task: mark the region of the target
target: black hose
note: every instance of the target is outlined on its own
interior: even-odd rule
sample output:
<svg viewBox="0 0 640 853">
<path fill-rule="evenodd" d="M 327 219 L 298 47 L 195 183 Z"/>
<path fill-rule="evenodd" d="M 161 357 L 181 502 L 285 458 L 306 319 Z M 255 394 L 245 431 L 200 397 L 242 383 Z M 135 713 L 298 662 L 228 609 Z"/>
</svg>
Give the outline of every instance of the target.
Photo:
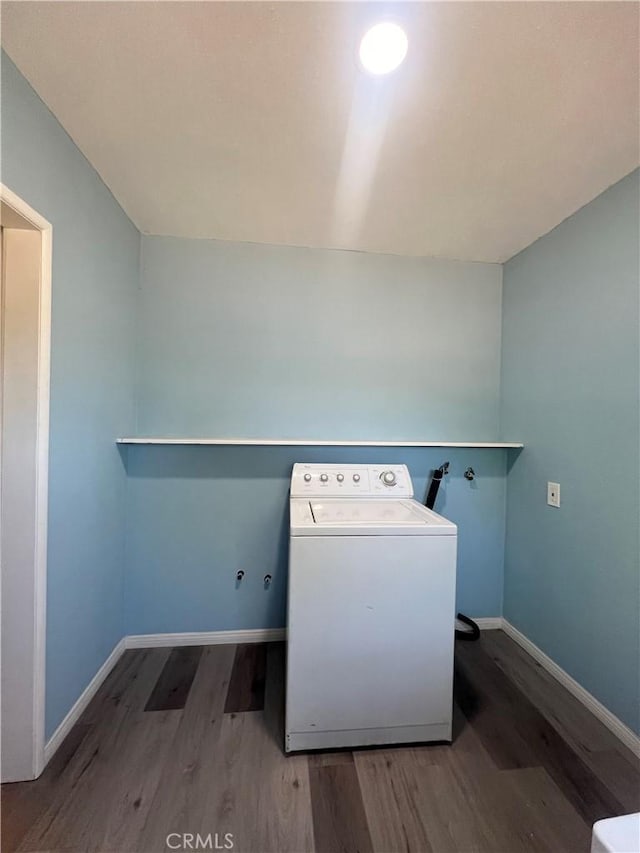
<svg viewBox="0 0 640 853">
<path fill-rule="evenodd" d="M 434 470 L 425 502 L 427 509 L 433 509 L 435 504 L 440 485 L 444 475 L 448 473 L 449 461 L 442 464 L 439 468 Z M 456 618 L 461 622 L 468 626 L 470 630 L 455 628 L 455 634 L 456 638 L 467 641 L 475 641 L 479 639 L 480 635 L 480 630 L 477 624 L 464 614 L 458 613 Z"/>
<path fill-rule="evenodd" d="M 426 499 L 425 504 L 428 509 L 433 509 L 435 504 L 440 484 L 445 474 L 448 473 L 449 462 L 444 462 L 439 468 L 434 471 Z"/>
<path fill-rule="evenodd" d="M 480 635 L 480 630 L 478 625 L 471 619 L 459 612 L 456 617 L 459 621 L 469 626 L 469 630 L 455 628 L 455 634 L 456 638 L 467 641 L 475 641 L 479 639 Z"/>
</svg>

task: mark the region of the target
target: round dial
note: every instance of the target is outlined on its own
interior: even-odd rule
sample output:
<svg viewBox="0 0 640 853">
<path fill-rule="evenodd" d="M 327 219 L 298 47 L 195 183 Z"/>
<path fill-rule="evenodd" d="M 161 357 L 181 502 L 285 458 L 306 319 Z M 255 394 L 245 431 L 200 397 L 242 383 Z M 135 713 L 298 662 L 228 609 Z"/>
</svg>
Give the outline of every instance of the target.
<svg viewBox="0 0 640 853">
<path fill-rule="evenodd" d="M 320 478 L 321 482 L 327 482 L 328 480 L 328 475 L 325 473 L 324 473 L 320 475 Z"/>
<path fill-rule="evenodd" d="M 355 482 L 359 482 L 360 480 L 360 475 L 356 473 L 353 476 L 354 483 Z"/>
<path fill-rule="evenodd" d="M 312 478 L 311 475 L 312 474 L 306 473 L 304 476 L 304 481 L 306 482 L 310 482 Z"/>
<path fill-rule="evenodd" d="M 392 471 L 388 470 L 383 472 L 380 476 L 380 478 L 385 485 L 389 486 L 393 486 L 396 482 L 396 474 Z"/>
<path fill-rule="evenodd" d="M 342 473 L 338 473 L 336 477 L 337 481 L 339 482 L 343 482 L 344 480 L 344 476 Z"/>
</svg>

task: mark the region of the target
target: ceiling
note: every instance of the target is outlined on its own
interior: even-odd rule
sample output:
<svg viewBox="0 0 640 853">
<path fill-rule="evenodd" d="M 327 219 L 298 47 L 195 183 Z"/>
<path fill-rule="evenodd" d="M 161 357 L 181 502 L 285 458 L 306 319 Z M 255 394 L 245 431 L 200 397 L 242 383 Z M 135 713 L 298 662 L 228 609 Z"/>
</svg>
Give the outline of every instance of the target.
<svg viewBox="0 0 640 853">
<path fill-rule="evenodd" d="M 639 164 L 639 4 L 610 2 L 289 3 L 217 2 L 2 2 L 2 45 L 94 166 L 132 220 L 144 233 L 360 250 L 494 262 L 507 260 Z M 357 45 L 366 27 L 389 14 L 402 23 L 409 37 L 408 58 L 398 71 L 384 78 L 368 77 L 357 65 Z"/>
</svg>

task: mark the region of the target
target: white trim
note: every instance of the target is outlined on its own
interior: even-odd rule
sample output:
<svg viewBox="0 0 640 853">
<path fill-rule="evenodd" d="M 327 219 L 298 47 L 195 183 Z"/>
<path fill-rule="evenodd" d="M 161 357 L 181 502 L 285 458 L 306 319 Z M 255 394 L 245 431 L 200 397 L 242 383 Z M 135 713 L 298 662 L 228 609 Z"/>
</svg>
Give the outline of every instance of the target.
<svg viewBox="0 0 640 853">
<path fill-rule="evenodd" d="M 156 634 L 128 635 L 124 639 L 126 649 L 161 647 L 174 647 L 178 646 L 268 642 L 285 640 L 287 630 L 283 628 L 276 629 L 257 629 L 202 632 L 189 632 Z"/>
<path fill-rule="evenodd" d="M 640 737 L 610 711 L 537 646 L 503 617 L 502 622 L 502 629 L 576 698 L 633 752 L 636 756 L 640 757 Z"/>
<path fill-rule="evenodd" d="M 0 183 L 0 200 L 12 208 L 21 216 L 32 224 L 36 230 L 42 231 L 51 230 L 53 226 L 42 216 L 5 185 Z"/>
<path fill-rule="evenodd" d="M 36 552 L 35 644 L 36 682 L 41 685 L 35 694 L 37 728 L 33 735 L 36 759 L 35 776 L 39 776 L 44 768 L 45 756 L 46 607 L 47 573 L 48 485 L 50 391 L 51 299 L 52 245 L 52 229 L 50 225 L 41 231 L 41 255 L 42 259 L 39 316 L 37 434 L 37 490 L 36 523 L 37 527 Z"/>
<path fill-rule="evenodd" d="M 233 644 L 281 641 L 286 639 L 286 628 L 275 628 L 271 629 L 255 629 L 200 632 L 189 632 L 131 635 L 124 636 L 124 641 L 126 649 L 162 647 L 173 647 L 195 645 Z M 482 630 L 496 629 L 502 627 L 502 617 L 481 617 L 474 620 Z"/>
<path fill-rule="evenodd" d="M 50 379 L 51 299 L 52 277 L 52 225 L 5 185 L 0 183 L 0 200 L 33 225 L 41 234 L 41 260 L 39 302 L 38 368 L 37 389 L 36 472 L 36 499 L 35 520 L 36 528 L 34 562 L 34 687 L 33 712 L 34 723 L 33 734 L 33 778 L 37 778 L 45 767 L 45 713 L 47 543 Z"/>
<path fill-rule="evenodd" d="M 157 437 L 121 437 L 117 439 L 117 444 L 146 445 L 224 445 L 257 446 L 311 446 L 356 447 L 366 446 L 375 447 L 440 447 L 463 448 L 523 448 L 523 444 L 519 442 L 444 442 L 410 441 L 335 440 L 244 438 L 179 438 Z"/>
<path fill-rule="evenodd" d="M 490 630 L 501 629 L 503 624 L 503 619 L 499 616 L 497 617 L 478 617 L 480 618 L 471 617 L 481 630 Z"/>
<path fill-rule="evenodd" d="M 124 652 L 126 647 L 124 637 L 117 644 L 60 724 L 46 744 L 44 751 L 45 766 L 69 733 Z"/>
</svg>

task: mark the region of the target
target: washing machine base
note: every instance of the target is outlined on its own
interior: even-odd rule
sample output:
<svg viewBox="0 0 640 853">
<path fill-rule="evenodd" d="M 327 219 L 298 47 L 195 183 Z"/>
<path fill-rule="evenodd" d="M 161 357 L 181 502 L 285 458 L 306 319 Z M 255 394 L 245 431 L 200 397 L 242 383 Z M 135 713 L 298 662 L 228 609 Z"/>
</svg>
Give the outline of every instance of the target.
<svg viewBox="0 0 640 853">
<path fill-rule="evenodd" d="M 383 745 L 437 742 L 452 742 L 452 730 L 450 722 L 438 724 L 332 731 L 297 732 L 286 732 L 285 741 L 286 752 L 290 752 Z"/>
</svg>

